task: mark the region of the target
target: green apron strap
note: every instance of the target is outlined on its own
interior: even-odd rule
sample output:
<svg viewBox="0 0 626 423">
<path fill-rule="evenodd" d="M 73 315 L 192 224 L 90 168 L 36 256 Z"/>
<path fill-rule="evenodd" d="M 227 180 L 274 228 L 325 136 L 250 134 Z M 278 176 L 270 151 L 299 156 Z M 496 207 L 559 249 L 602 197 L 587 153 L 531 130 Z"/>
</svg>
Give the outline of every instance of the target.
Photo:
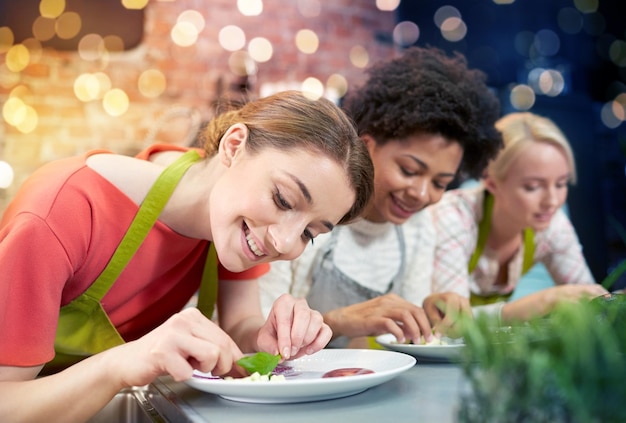
<svg viewBox="0 0 626 423">
<path fill-rule="evenodd" d="M 134 219 L 106 267 L 96 280 L 87 290 L 84 294 L 98 300 L 102 299 L 119 276 L 140 246 L 162 211 L 182 176 L 189 167 L 201 157 L 196 150 L 189 150 L 163 171 L 151 188 L 141 205 Z"/>
<path fill-rule="evenodd" d="M 75 363 L 88 356 L 125 343 L 107 315 L 100 302 L 139 247 L 161 212 L 183 174 L 200 156 L 196 151 L 190 150 L 163 171 L 142 203 L 133 221 L 105 269 L 87 291 L 60 309 L 55 342 L 55 358 L 45 365 L 42 374 L 54 373 Z"/>
<path fill-rule="evenodd" d="M 489 192 L 485 191 L 483 205 L 483 218 L 479 223 L 477 244 L 468 264 L 468 275 L 474 271 L 485 248 L 490 229 L 492 213 L 493 213 L 494 198 Z M 532 228 L 526 228 L 523 233 L 524 251 L 522 270 L 522 275 L 527 273 L 533 265 L 535 247 L 534 238 L 534 232 Z M 506 294 L 495 294 L 483 296 L 472 293 L 470 293 L 470 304 L 474 306 L 490 304 L 500 301 L 506 301 L 512 296 L 513 292 Z"/>
<path fill-rule="evenodd" d="M 524 231 L 524 254 L 522 270 L 522 275 L 526 274 L 533 266 L 534 254 L 535 250 L 534 233 L 533 228 L 526 228 Z"/>
<path fill-rule="evenodd" d="M 207 319 L 212 319 L 215 303 L 216 305 L 218 290 L 218 263 L 216 251 L 213 242 L 211 242 L 209 248 L 203 272 L 201 285 L 199 290 L 197 307 Z"/>
<path fill-rule="evenodd" d="M 484 250 L 487 240 L 489 234 L 494 201 L 493 196 L 487 191 L 485 191 L 483 205 L 483 217 L 479 223 L 477 245 L 470 259 L 468 267 L 468 274 L 472 273 L 476 267 L 480 257 Z"/>
<path fill-rule="evenodd" d="M 489 233 L 493 209 L 494 199 L 492 195 L 486 192 L 483 203 L 483 218 L 479 223 L 477 244 L 468 264 L 468 273 L 471 274 L 477 265 L 478 261 L 484 250 Z M 535 248 L 534 237 L 534 232 L 532 228 L 525 228 L 523 233 L 524 249 L 524 254 L 522 270 L 522 275 L 528 272 L 533 265 Z"/>
</svg>

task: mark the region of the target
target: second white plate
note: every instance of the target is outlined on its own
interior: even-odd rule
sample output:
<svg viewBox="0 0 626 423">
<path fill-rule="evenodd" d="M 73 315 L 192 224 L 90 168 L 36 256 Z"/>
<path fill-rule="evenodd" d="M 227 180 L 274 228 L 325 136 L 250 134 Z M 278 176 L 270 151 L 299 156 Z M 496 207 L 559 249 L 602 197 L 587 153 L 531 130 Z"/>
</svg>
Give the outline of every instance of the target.
<svg viewBox="0 0 626 423">
<path fill-rule="evenodd" d="M 388 381 L 414 366 L 416 362 L 416 358 L 398 352 L 381 350 L 325 349 L 312 355 L 285 362 L 280 366 L 289 368 L 285 381 L 269 382 L 242 380 L 226 380 L 219 378 L 214 378 L 209 374 L 195 371 L 194 376 L 186 381 L 189 386 L 202 391 L 219 395 L 226 399 L 243 402 L 258 403 L 291 403 L 316 401 L 343 397 L 356 394 Z M 349 376 L 326 378 L 321 377 L 325 372 L 343 368 L 366 368 L 374 373 Z"/>
<path fill-rule="evenodd" d="M 387 349 L 392 351 L 401 352 L 416 357 L 418 361 L 439 362 L 453 362 L 460 361 L 465 344 L 461 343 L 457 343 L 444 345 L 424 345 L 406 344 L 398 343 L 394 335 L 390 334 L 386 334 L 376 337 L 376 342 Z"/>
</svg>

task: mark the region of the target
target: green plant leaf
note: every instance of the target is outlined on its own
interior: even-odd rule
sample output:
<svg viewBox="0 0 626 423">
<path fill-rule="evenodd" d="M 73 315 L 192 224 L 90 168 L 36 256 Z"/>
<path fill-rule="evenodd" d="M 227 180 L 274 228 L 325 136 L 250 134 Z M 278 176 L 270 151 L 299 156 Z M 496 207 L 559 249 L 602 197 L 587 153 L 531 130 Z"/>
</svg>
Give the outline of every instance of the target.
<svg viewBox="0 0 626 423">
<path fill-rule="evenodd" d="M 242 367 L 251 374 L 257 372 L 262 375 L 269 375 L 276 367 L 280 361 L 281 357 L 280 354 L 273 355 L 266 352 L 259 352 L 253 355 L 246 356 L 238 360 L 236 363 Z"/>
</svg>

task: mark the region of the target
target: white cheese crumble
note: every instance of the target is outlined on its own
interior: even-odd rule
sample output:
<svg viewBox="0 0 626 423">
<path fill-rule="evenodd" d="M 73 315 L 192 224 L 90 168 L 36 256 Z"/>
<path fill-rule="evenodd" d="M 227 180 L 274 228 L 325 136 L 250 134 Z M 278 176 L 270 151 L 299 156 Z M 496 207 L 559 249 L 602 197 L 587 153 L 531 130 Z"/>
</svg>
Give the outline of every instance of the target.
<svg viewBox="0 0 626 423">
<path fill-rule="evenodd" d="M 279 375 L 262 375 L 258 372 L 254 372 L 249 376 L 241 378 L 234 378 L 229 376 L 224 378 L 224 380 L 248 381 L 257 382 L 255 381 L 264 382 L 277 382 L 286 381 L 285 376 L 281 374 Z"/>
</svg>

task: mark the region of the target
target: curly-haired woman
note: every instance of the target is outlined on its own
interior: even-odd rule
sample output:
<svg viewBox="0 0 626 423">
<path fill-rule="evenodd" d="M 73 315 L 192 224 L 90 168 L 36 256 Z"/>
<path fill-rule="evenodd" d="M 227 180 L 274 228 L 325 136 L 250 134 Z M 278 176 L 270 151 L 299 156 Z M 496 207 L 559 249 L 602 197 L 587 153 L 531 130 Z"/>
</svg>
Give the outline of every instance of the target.
<svg viewBox="0 0 626 423">
<path fill-rule="evenodd" d="M 359 345 L 357 338 L 392 332 L 399 341 L 410 340 L 416 343 L 432 336 L 431 323 L 449 325 L 440 314 L 446 309 L 448 318 L 458 312 L 469 312 L 469 301 L 453 292 L 431 295 L 432 252 L 433 228 L 419 212 L 440 199 L 448 186 L 459 175 L 477 177 L 502 146 L 501 136 L 494 126 L 500 114 L 499 101 L 487 86 L 484 72 L 468 68 L 465 58 L 460 55 L 448 56 L 438 49 L 412 47 L 399 57 L 373 66 L 364 85 L 347 95 L 343 107 L 355 121 L 359 135 L 368 148 L 375 167 L 375 192 L 361 219 L 318 240 L 296 261 L 274 263 L 270 272 L 259 280 L 265 309 L 284 291 L 306 299 L 311 307 L 323 313 L 325 322 L 334 330 L 331 346 Z"/>
</svg>

